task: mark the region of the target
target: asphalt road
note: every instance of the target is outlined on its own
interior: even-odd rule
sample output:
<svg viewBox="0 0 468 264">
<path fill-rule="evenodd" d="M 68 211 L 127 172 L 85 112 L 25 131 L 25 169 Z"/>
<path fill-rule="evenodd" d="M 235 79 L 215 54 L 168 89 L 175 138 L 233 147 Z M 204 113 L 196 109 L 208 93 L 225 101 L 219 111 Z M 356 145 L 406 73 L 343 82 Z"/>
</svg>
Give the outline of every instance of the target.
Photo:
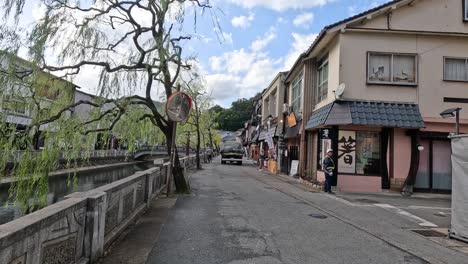
<svg viewBox="0 0 468 264">
<path fill-rule="evenodd" d="M 305 190 L 292 181 L 276 176 L 260 172 L 253 166 L 222 165 L 216 162 L 205 166 L 205 169 L 193 175 L 191 181 L 194 195 L 179 197 L 170 212 L 150 253 L 147 262 L 152 264 L 219 263 L 239 264 L 256 263 L 274 264 L 279 263 L 347 263 L 468 263 L 468 256 L 457 251 L 443 246 L 409 230 L 423 228 L 413 219 L 400 215 L 392 210 L 368 204 L 354 204 L 343 198 Z"/>
</svg>

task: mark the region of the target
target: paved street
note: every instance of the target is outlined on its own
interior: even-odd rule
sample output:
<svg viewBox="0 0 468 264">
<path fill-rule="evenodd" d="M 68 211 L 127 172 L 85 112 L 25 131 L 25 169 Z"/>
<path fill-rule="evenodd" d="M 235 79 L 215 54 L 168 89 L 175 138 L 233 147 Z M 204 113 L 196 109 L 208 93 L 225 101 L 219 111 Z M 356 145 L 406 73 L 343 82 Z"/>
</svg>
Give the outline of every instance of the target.
<svg viewBox="0 0 468 264">
<path fill-rule="evenodd" d="M 372 203 L 378 198 L 364 200 L 349 195 L 331 196 L 326 194 L 310 192 L 300 185 L 286 178 L 259 172 L 254 166 L 221 165 L 217 160 L 214 164 L 205 165 L 205 170 L 194 174 L 191 180 L 193 195 L 178 198 L 161 229 L 159 236 L 149 255 L 147 263 L 228 263 L 232 264 L 251 263 L 441 263 L 465 263 L 468 257 L 456 249 L 464 250 L 465 244 L 451 241 L 445 242 L 446 238 L 439 238 L 439 244 L 410 230 L 427 228 L 415 219 L 413 214 L 401 214 L 400 209 L 395 201 L 384 206 L 377 206 Z M 439 208 L 446 206 L 446 202 L 441 199 Z M 442 245 L 451 243 L 452 249 Z M 389 196 L 391 201 L 399 198 Z M 353 198 L 360 199 L 357 203 Z"/>
</svg>

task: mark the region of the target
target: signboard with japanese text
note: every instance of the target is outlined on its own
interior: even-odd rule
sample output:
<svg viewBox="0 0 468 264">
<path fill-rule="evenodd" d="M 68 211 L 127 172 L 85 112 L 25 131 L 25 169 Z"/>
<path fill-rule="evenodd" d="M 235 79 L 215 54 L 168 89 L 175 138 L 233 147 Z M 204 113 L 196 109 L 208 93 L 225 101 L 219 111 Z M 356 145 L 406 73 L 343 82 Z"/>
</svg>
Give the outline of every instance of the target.
<svg viewBox="0 0 468 264">
<path fill-rule="evenodd" d="M 340 130 L 338 140 L 338 171 L 341 173 L 356 173 L 356 131 L 346 131 Z"/>
<path fill-rule="evenodd" d="M 326 128 L 327 129 L 321 129 L 321 138 L 324 139 L 331 139 L 331 133 L 330 129 Z"/>
</svg>

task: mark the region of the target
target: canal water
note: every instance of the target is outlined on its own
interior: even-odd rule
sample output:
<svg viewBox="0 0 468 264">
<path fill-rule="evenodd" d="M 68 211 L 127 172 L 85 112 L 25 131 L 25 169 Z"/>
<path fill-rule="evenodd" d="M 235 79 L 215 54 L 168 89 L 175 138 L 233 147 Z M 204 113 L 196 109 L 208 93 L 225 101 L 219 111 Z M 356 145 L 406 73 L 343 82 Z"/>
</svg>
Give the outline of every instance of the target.
<svg viewBox="0 0 468 264">
<path fill-rule="evenodd" d="M 67 185 L 67 175 L 50 177 L 49 180 L 49 193 L 47 196 L 47 201 L 48 205 L 56 203 L 64 199 L 65 196 L 74 192 L 84 192 L 119 180 L 132 175 L 138 171 L 146 170 L 154 166 L 154 161 L 145 162 L 108 168 L 97 169 L 92 171 L 80 172 L 77 173 L 77 185 L 73 186 L 73 184 Z M 8 196 L 8 190 L 9 186 L 4 185 L 0 187 L 0 225 L 13 220 L 22 216 L 21 211 L 11 203 L 7 204 Z"/>
</svg>

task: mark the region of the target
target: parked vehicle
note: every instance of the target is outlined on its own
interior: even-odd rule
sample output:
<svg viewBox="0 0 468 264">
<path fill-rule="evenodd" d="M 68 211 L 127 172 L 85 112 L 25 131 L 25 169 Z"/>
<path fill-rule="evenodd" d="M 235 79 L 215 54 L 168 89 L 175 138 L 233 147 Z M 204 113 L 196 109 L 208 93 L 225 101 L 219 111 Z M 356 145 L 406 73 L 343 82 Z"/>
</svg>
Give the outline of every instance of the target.
<svg viewBox="0 0 468 264">
<path fill-rule="evenodd" d="M 227 161 L 232 162 L 230 163 L 235 162 L 240 165 L 242 165 L 243 158 L 244 154 L 244 151 L 241 144 L 236 142 L 231 142 L 227 143 L 224 143 L 222 147 L 220 152 L 221 156 L 221 163 L 225 165 Z"/>
</svg>

